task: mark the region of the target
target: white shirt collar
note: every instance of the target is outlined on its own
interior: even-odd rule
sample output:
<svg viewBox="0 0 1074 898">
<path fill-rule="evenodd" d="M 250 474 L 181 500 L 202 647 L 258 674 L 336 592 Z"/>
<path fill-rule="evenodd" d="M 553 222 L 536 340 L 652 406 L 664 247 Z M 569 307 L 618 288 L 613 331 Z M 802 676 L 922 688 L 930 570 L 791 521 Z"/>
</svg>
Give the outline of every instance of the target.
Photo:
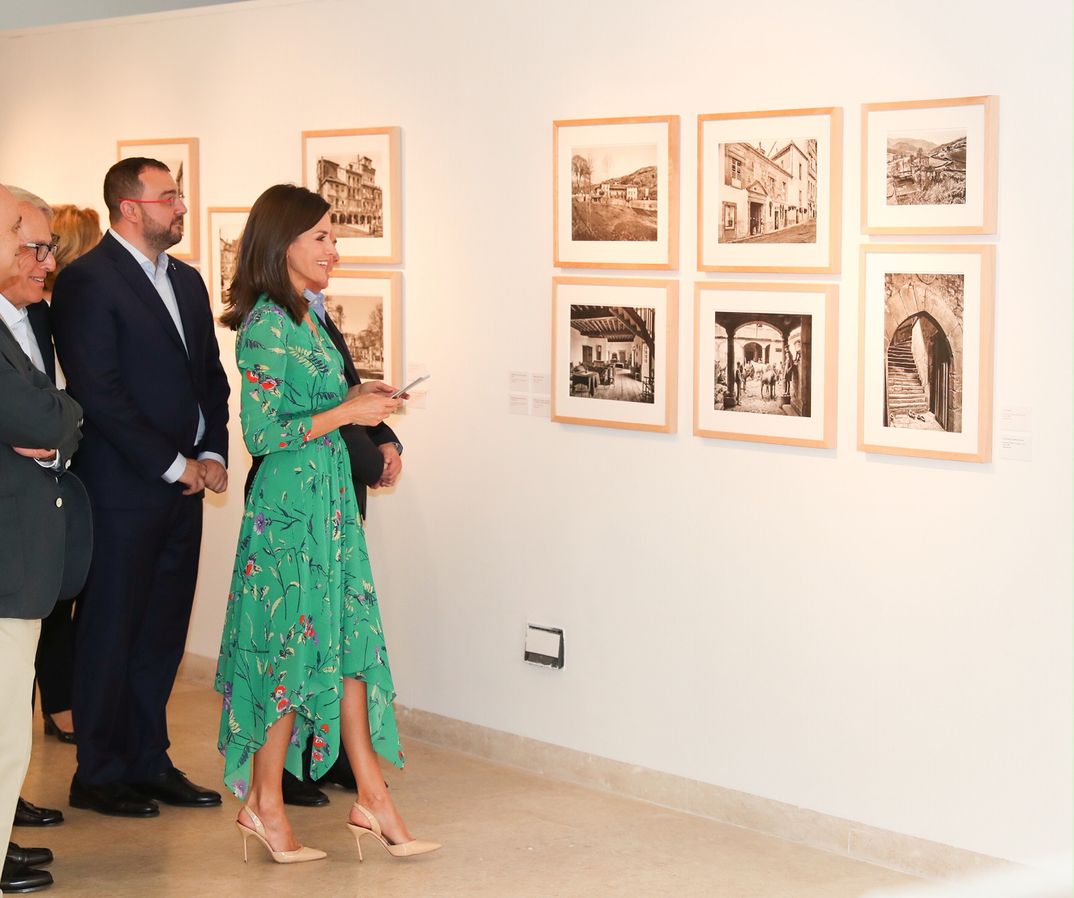
<svg viewBox="0 0 1074 898">
<path fill-rule="evenodd" d="M 168 257 L 166 252 L 161 252 L 155 262 L 144 255 L 140 250 L 125 239 L 113 229 L 109 228 L 108 233 L 127 250 L 144 270 L 151 274 L 163 266 L 166 267 L 168 263 Z"/>
<path fill-rule="evenodd" d="M 0 317 L 9 328 L 14 332 L 15 325 L 27 319 L 28 313 L 26 308 L 16 308 L 7 298 L 0 294 Z"/>
</svg>

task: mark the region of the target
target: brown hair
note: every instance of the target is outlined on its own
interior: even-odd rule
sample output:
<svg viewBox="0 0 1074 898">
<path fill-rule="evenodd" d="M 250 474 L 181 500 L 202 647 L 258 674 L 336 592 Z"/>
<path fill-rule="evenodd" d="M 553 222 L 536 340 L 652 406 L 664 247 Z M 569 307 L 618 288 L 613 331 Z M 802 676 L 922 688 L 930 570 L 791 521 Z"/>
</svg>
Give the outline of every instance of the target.
<svg viewBox="0 0 1074 898">
<path fill-rule="evenodd" d="M 51 292 L 56 277 L 63 268 L 93 248 L 102 238 L 99 215 L 93 208 L 79 208 L 74 205 L 60 205 L 53 208 L 52 230 L 58 238 L 58 247 L 55 254 L 56 268 L 47 274 L 45 284 L 46 290 Z"/>
<path fill-rule="evenodd" d="M 144 188 L 139 176 L 145 169 L 154 168 L 170 173 L 168 166 L 158 160 L 145 157 L 131 157 L 115 163 L 106 174 L 103 187 L 104 200 L 109 213 L 110 221 L 114 223 L 121 219 L 120 202 L 122 198 L 141 198 Z"/>
<path fill-rule="evenodd" d="M 278 184 L 267 189 L 254 203 L 239 242 L 237 267 L 225 302 L 226 309 L 219 321 L 232 330 L 238 329 L 262 294 L 267 294 L 288 313 L 296 324 L 302 321 L 308 310 L 307 300 L 297 294 L 288 274 L 287 249 L 300 235 L 314 227 L 330 208 L 326 200 L 308 189 L 290 184 Z"/>
</svg>

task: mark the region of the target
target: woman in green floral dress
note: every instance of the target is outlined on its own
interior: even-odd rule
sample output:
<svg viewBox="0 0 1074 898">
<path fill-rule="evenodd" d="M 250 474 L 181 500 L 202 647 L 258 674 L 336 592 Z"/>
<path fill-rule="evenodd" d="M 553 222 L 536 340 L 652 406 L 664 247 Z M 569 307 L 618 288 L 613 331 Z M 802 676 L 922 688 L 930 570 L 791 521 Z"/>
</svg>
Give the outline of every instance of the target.
<svg viewBox="0 0 1074 898">
<path fill-rule="evenodd" d="M 357 808 L 351 811 L 350 824 L 380 830 L 390 852 L 413 842 L 387 791 L 375 754 L 401 767 L 403 761 L 392 703 L 395 694 L 366 545 L 351 478 L 348 451 L 336 428 L 344 424 L 376 425 L 399 406 L 390 385 L 369 382 L 348 390 L 340 356 L 309 312 L 305 292 L 322 292 L 337 258 L 327 202 L 304 188 L 278 184 L 265 192 L 252 207 L 240 245 L 238 263 L 222 323 L 238 331 L 236 353 L 241 379 L 241 422 L 248 451 L 265 459 L 252 483 L 243 518 L 227 606 L 215 686 L 224 698 L 218 747 L 225 759 L 224 782 L 245 803 L 237 820 L 242 836 L 260 839 L 280 863 L 315 859 L 325 854 L 297 843 L 284 812 L 281 785 L 283 767 L 301 778 L 301 750 L 313 736 L 311 774 L 317 779 L 336 761 L 341 737 L 352 763 L 362 801 L 376 821 Z"/>
</svg>

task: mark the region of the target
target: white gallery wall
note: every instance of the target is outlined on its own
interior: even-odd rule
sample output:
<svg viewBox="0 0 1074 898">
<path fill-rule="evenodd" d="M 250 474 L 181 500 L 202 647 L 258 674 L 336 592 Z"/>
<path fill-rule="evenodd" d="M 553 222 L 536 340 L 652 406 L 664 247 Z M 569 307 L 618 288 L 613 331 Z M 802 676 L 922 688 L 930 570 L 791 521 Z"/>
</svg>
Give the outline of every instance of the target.
<svg viewBox="0 0 1074 898">
<path fill-rule="evenodd" d="M 371 501 L 369 537 L 401 702 L 408 706 L 976 851 L 1021 861 L 1068 850 L 1071 842 L 1072 421 L 1071 416 L 1071 6 L 1066 0 L 1032 0 L 1015 15 L 988 13 L 974 0 L 907 8 L 857 0 L 752 4 L 462 0 L 458 2 L 258 2 L 37 31 L 0 33 L 0 177 L 59 201 L 101 206 L 100 183 L 121 139 L 196 136 L 200 141 L 201 207 L 249 205 L 272 182 L 300 180 L 301 130 L 399 125 L 403 128 L 405 342 L 407 361 L 433 372 L 426 403 L 393 422 L 406 447 L 401 483 Z M 999 94 L 999 233 L 968 241 L 996 243 L 995 406 L 1032 409 L 1032 459 L 978 465 L 862 454 L 856 450 L 860 103 Z M 829 279 L 841 284 L 837 449 L 819 450 L 702 439 L 691 436 L 693 289 L 695 271 L 696 115 L 833 105 L 844 108 L 843 269 Z M 549 372 L 552 262 L 551 151 L 554 118 L 678 114 L 681 119 L 677 434 L 654 434 L 565 425 L 508 414 L 508 371 Z M 248 459 L 234 427 L 230 494 L 207 502 L 205 548 L 189 651 L 216 656 Z M 526 622 L 564 628 L 567 666 L 557 673 L 521 662 Z M 232 373 L 231 335 L 220 334 Z"/>
</svg>

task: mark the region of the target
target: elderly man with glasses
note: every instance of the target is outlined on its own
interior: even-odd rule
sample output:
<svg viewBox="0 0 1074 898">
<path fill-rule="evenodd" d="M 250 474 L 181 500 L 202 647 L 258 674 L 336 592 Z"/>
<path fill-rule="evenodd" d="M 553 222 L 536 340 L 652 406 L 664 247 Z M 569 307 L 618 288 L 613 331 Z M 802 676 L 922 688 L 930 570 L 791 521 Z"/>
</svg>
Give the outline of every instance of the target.
<svg viewBox="0 0 1074 898">
<path fill-rule="evenodd" d="M 206 288 L 198 272 L 168 255 L 167 250 L 181 240 L 187 207 L 166 164 L 140 156 L 118 162 L 105 174 L 104 195 L 111 226 L 101 242 L 58 274 L 53 293 L 51 316 L 58 354 L 70 392 L 86 409 L 85 438 L 74 468 L 86 484 L 93 506 L 95 542 L 92 570 L 82 595 L 76 627 L 73 704 L 78 766 L 70 790 L 70 805 L 111 815 L 144 818 L 159 815 L 158 801 L 187 808 L 220 805 L 220 793 L 194 785 L 170 760 L 166 707 L 184 649 L 198 571 L 204 489 L 221 492 L 227 487 L 228 382 L 222 367 Z"/>
<path fill-rule="evenodd" d="M 0 679 L 9 698 L 6 725 L 0 729 L 0 834 L 9 833 L 30 756 L 34 659 L 41 619 L 49 614 L 65 588 L 77 591 L 88 569 L 91 537 L 85 495 L 66 471 L 80 438 L 82 407 L 65 393 L 57 389 L 46 372 L 45 351 L 51 356 L 51 346 L 42 348 L 28 320 L 27 307 L 43 298 L 44 277 L 54 266 L 47 204 L 20 190 L 18 202 L 9 189 L 0 186 Z M 6 894 L 34 890 L 51 884 L 50 873 L 34 868 L 53 859 L 48 849 L 22 849 L 9 842 L 0 887 Z M 81 516 L 71 497 L 81 498 Z"/>
</svg>

